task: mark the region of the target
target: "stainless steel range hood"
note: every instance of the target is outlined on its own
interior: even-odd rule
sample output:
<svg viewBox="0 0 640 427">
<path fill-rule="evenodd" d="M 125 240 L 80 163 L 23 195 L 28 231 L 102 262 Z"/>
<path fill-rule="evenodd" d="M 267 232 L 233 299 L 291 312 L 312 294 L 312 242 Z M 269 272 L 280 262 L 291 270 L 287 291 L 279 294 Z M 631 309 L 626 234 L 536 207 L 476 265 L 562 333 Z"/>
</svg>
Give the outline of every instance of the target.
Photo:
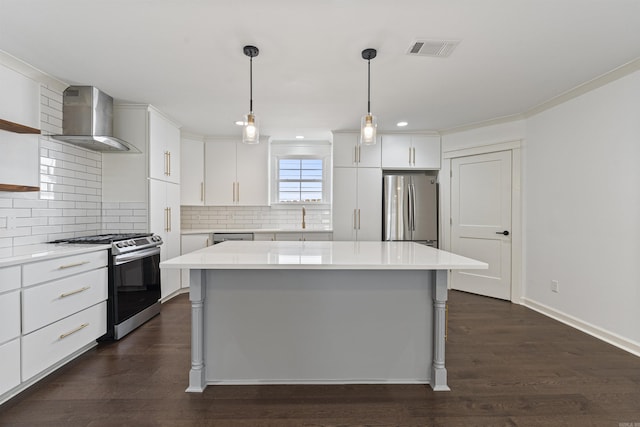
<svg viewBox="0 0 640 427">
<path fill-rule="evenodd" d="M 96 151 L 105 152 L 131 152 L 136 153 L 140 152 L 136 147 L 129 143 L 113 136 L 113 98 L 95 87 L 91 86 L 70 86 L 63 92 L 63 134 L 51 136 L 55 139 Z"/>
</svg>

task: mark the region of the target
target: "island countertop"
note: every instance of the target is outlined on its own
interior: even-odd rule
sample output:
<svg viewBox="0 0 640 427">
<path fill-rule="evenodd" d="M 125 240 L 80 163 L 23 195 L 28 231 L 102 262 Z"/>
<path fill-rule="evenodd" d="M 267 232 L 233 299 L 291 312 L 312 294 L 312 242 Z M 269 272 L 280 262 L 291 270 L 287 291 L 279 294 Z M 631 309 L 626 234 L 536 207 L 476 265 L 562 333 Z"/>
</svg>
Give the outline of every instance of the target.
<svg viewBox="0 0 640 427">
<path fill-rule="evenodd" d="M 485 269 L 489 266 L 485 263 L 448 252 L 412 242 L 326 241 L 230 241 L 208 247 L 160 263 L 161 268 L 234 270 L 235 269 L 261 269 L 352 270 L 435 270 L 458 269 Z"/>
</svg>

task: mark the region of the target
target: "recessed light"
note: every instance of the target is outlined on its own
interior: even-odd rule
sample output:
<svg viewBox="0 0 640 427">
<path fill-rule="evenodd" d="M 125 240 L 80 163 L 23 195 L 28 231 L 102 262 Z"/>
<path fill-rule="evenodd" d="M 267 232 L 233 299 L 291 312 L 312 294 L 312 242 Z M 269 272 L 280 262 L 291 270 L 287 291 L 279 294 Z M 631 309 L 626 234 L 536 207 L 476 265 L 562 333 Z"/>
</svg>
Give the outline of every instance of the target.
<svg viewBox="0 0 640 427">
<path fill-rule="evenodd" d="M 298 135 L 294 138 L 299 139 L 303 139 L 306 138 L 302 135 Z"/>
<path fill-rule="evenodd" d="M 408 122 L 404 121 L 401 121 L 397 123 L 397 126 L 400 127 L 404 127 L 408 125 Z"/>
<path fill-rule="evenodd" d="M 240 121 L 236 121 L 235 124 L 235 125 L 242 126 L 244 125 L 244 121 L 238 120 Z"/>
</svg>

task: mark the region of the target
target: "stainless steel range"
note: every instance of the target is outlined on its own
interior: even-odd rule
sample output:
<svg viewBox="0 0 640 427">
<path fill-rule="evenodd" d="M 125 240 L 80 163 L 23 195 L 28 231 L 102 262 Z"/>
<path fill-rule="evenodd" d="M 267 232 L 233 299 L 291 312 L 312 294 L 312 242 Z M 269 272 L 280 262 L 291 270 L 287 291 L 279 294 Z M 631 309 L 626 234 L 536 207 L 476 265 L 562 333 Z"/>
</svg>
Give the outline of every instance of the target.
<svg viewBox="0 0 640 427">
<path fill-rule="evenodd" d="M 108 303 L 107 333 L 99 340 L 118 340 L 148 320 L 160 313 L 160 305 L 161 288 L 159 264 L 160 260 L 160 246 L 163 242 L 161 237 L 153 234 L 105 234 L 57 240 L 55 243 L 111 244 L 108 271 Z"/>
</svg>

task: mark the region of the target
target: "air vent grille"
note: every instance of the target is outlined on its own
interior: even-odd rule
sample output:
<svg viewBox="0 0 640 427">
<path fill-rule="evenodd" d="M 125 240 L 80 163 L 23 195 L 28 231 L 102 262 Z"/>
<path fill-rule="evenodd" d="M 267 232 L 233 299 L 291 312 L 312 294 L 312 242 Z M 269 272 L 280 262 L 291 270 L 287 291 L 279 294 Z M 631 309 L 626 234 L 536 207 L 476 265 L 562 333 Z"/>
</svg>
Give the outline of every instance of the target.
<svg viewBox="0 0 640 427">
<path fill-rule="evenodd" d="M 407 52 L 408 55 L 426 56 L 433 57 L 448 57 L 458 45 L 460 41 L 458 40 L 439 40 L 430 39 L 426 40 L 415 40 L 410 46 Z"/>
</svg>

